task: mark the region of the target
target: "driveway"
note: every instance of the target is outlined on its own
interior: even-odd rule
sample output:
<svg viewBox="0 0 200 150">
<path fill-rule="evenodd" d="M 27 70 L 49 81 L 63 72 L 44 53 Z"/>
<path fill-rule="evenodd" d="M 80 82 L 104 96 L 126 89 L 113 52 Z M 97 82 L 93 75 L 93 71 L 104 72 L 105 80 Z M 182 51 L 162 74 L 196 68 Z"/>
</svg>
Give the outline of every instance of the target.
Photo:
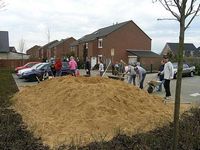
<svg viewBox="0 0 200 150">
<path fill-rule="evenodd" d="M 195 76 L 193 77 L 183 77 L 182 79 L 181 96 L 181 102 L 184 103 L 191 103 L 196 102 L 200 103 L 200 85 L 199 87 L 200 80 L 200 76 Z M 174 101 L 175 97 L 176 81 L 178 80 L 175 79 L 170 81 L 170 85 L 172 97 L 172 101 L 173 99 Z M 157 75 L 155 74 L 148 74 L 145 81 L 146 83 L 151 80 Z M 163 91 L 161 92 L 155 92 L 153 93 L 162 97 L 165 97 L 165 91 L 163 86 Z M 148 87 L 149 86 L 146 86 L 146 90 Z"/>
<path fill-rule="evenodd" d="M 24 87 L 26 86 L 30 86 L 38 84 L 37 82 L 29 82 L 23 79 L 19 79 L 17 75 L 16 74 L 12 74 L 13 77 L 19 90 L 20 90 Z"/>
<path fill-rule="evenodd" d="M 182 80 L 181 98 L 181 102 L 184 103 L 191 103 L 196 102 L 200 103 L 200 85 L 199 87 L 200 80 L 200 76 L 195 76 L 193 77 L 183 77 Z M 22 79 L 18 79 L 18 77 L 14 74 L 13 73 L 13 78 L 14 78 L 17 85 L 20 91 L 24 86 L 30 86 L 38 84 L 37 82 L 28 82 Z M 146 78 L 144 82 L 144 89 L 145 91 L 148 87 L 148 86 L 147 82 L 152 80 L 155 79 L 157 74 L 147 74 Z M 171 80 L 171 88 L 172 100 L 176 99 L 175 98 L 175 92 L 176 84 L 176 80 L 174 79 L 175 80 Z M 160 95 L 158 96 L 164 97 L 165 95 L 164 86 L 162 92 L 156 92 L 156 91 L 152 94 Z M 91 71 L 91 75 L 93 76 L 97 76 L 99 75 L 98 71 Z M 85 74 L 85 70 L 80 70 L 80 75 L 84 75 Z M 125 82 L 127 82 L 126 79 Z M 108 72 L 107 74 L 109 74 Z"/>
</svg>

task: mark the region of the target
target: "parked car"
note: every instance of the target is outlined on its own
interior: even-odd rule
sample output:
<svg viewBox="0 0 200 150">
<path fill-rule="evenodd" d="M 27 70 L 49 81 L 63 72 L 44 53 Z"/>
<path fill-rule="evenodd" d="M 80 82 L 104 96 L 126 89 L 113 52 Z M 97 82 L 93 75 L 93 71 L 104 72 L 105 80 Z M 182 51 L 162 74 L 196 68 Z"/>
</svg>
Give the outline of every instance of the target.
<svg viewBox="0 0 200 150">
<path fill-rule="evenodd" d="M 22 78 L 22 74 L 25 72 L 27 72 L 31 70 L 35 69 L 44 63 L 38 63 L 29 68 L 22 69 L 20 70 L 16 73 L 19 78 Z"/>
<path fill-rule="evenodd" d="M 37 81 L 37 77 L 40 81 L 41 80 L 43 79 L 43 75 L 47 73 L 48 73 L 49 76 L 52 76 L 53 75 L 51 70 L 50 65 L 49 63 L 43 63 L 35 69 L 30 70 L 23 73 L 22 74 L 22 78 L 23 78 L 29 81 Z"/>
<path fill-rule="evenodd" d="M 61 71 L 62 73 L 61 74 L 62 76 L 71 74 L 71 72 L 69 68 L 68 62 L 62 62 L 62 66 Z"/>
<path fill-rule="evenodd" d="M 20 66 L 15 68 L 15 72 L 17 73 L 18 71 L 26 68 L 30 68 L 36 64 L 41 63 L 39 62 L 29 62 L 25 64 L 26 65 Z"/>
<path fill-rule="evenodd" d="M 189 65 L 185 63 L 183 64 L 183 68 L 182 75 L 184 76 L 188 76 L 193 77 L 195 72 L 195 66 L 189 66 Z M 173 63 L 174 71 L 174 79 L 178 78 L 177 77 L 177 73 L 178 63 Z"/>
</svg>

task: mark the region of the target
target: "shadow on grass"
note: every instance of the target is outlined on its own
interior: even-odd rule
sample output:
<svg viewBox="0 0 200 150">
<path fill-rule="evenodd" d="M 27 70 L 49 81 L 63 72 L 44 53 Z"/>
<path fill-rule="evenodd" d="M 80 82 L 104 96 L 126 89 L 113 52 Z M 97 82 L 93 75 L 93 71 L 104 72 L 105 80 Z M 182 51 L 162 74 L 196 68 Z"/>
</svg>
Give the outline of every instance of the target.
<svg viewBox="0 0 200 150">
<path fill-rule="evenodd" d="M 41 139 L 36 139 L 30 131 L 26 130 L 27 128 L 22 121 L 22 120 L 21 116 L 11 109 L 9 107 L 11 104 L 9 100 L 18 90 L 16 85 L 12 77 L 11 72 L 12 71 L 6 70 L 0 70 L 0 149 L 5 150 L 45 150 L 49 149 L 48 147 L 43 145 Z"/>
</svg>

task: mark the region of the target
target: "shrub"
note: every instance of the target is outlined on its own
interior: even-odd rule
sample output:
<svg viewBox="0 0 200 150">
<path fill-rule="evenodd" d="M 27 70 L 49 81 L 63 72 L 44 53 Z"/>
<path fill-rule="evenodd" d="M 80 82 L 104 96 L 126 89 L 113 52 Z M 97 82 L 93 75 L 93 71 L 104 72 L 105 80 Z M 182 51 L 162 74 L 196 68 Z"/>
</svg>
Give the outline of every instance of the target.
<svg viewBox="0 0 200 150">
<path fill-rule="evenodd" d="M 195 64 L 195 71 L 196 75 L 200 75 L 200 64 Z"/>
</svg>

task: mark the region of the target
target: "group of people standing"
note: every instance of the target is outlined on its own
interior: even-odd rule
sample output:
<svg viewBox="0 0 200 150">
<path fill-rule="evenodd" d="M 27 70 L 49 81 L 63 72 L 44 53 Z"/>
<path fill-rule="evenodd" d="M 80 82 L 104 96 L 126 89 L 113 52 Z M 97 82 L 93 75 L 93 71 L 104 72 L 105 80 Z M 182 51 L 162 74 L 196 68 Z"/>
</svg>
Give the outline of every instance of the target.
<svg viewBox="0 0 200 150">
<path fill-rule="evenodd" d="M 167 100 L 170 99 L 171 94 L 170 89 L 170 80 L 172 80 L 174 76 L 173 66 L 171 62 L 169 60 L 168 56 L 164 55 L 166 56 L 163 56 L 163 60 L 161 62 L 160 69 L 159 67 L 158 75 L 160 82 L 160 83 L 158 87 L 158 91 L 162 91 L 162 85 L 164 85 L 165 90 L 165 94 L 166 93 L 164 98 Z M 130 63 L 126 71 L 128 74 L 128 83 L 135 85 L 136 85 L 136 77 L 138 77 L 138 80 L 139 86 L 142 90 L 143 88 L 143 86 L 144 80 L 146 76 L 146 70 L 139 65 L 140 64 L 134 63 Z"/>
<path fill-rule="evenodd" d="M 119 63 L 118 61 L 114 64 L 112 64 L 112 75 L 117 75 L 121 73 L 124 73 L 125 71 L 125 62 L 122 60 L 121 59 Z"/>
<path fill-rule="evenodd" d="M 87 76 L 91 76 L 91 63 L 89 58 L 86 58 L 85 67 L 86 74 Z M 100 60 L 99 67 L 98 71 L 99 69 L 99 75 L 102 76 L 103 76 L 103 74 L 105 70 L 104 69 L 104 65 L 102 60 Z"/>
<path fill-rule="evenodd" d="M 60 59 L 59 58 L 55 60 L 55 64 L 54 62 L 51 62 L 51 70 L 53 74 L 53 76 L 61 76 L 62 74 L 62 67 L 64 62 L 60 61 L 62 60 Z M 66 61 L 67 64 L 69 68 L 70 72 L 70 73 L 72 76 L 76 76 L 77 64 L 77 63 L 72 55 L 70 58 L 70 60 Z"/>
<path fill-rule="evenodd" d="M 117 63 L 111 67 L 114 68 L 118 72 L 122 73 L 126 73 L 128 76 L 128 83 L 131 84 L 136 85 L 136 79 L 138 79 L 138 86 L 142 89 L 145 87 L 143 86 L 147 71 L 146 73 L 146 70 L 142 67 L 141 67 L 139 63 L 135 62 L 136 63 L 130 63 L 126 68 L 123 62 L 119 62 L 121 63 Z M 163 61 L 162 59 L 161 64 L 158 73 L 159 80 L 161 81 L 159 87 L 158 86 L 158 91 L 162 91 L 162 84 L 164 84 L 165 92 L 166 92 L 165 99 L 169 99 L 170 95 L 171 97 L 170 86 L 170 80 L 173 79 L 174 74 L 173 71 L 173 66 L 168 57 L 167 56 L 163 56 Z M 70 57 L 69 66 L 70 69 L 73 75 L 75 75 L 75 72 L 77 68 L 77 64 L 73 57 Z M 91 76 L 91 63 L 89 58 L 87 58 L 85 64 L 86 75 Z M 60 60 L 57 60 L 55 63 L 56 76 L 58 76 L 60 75 L 60 71 L 62 64 Z M 105 71 L 103 62 L 100 59 L 99 68 L 99 72 L 100 76 L 103 76 L 104 71 Z"/>
</svg>

